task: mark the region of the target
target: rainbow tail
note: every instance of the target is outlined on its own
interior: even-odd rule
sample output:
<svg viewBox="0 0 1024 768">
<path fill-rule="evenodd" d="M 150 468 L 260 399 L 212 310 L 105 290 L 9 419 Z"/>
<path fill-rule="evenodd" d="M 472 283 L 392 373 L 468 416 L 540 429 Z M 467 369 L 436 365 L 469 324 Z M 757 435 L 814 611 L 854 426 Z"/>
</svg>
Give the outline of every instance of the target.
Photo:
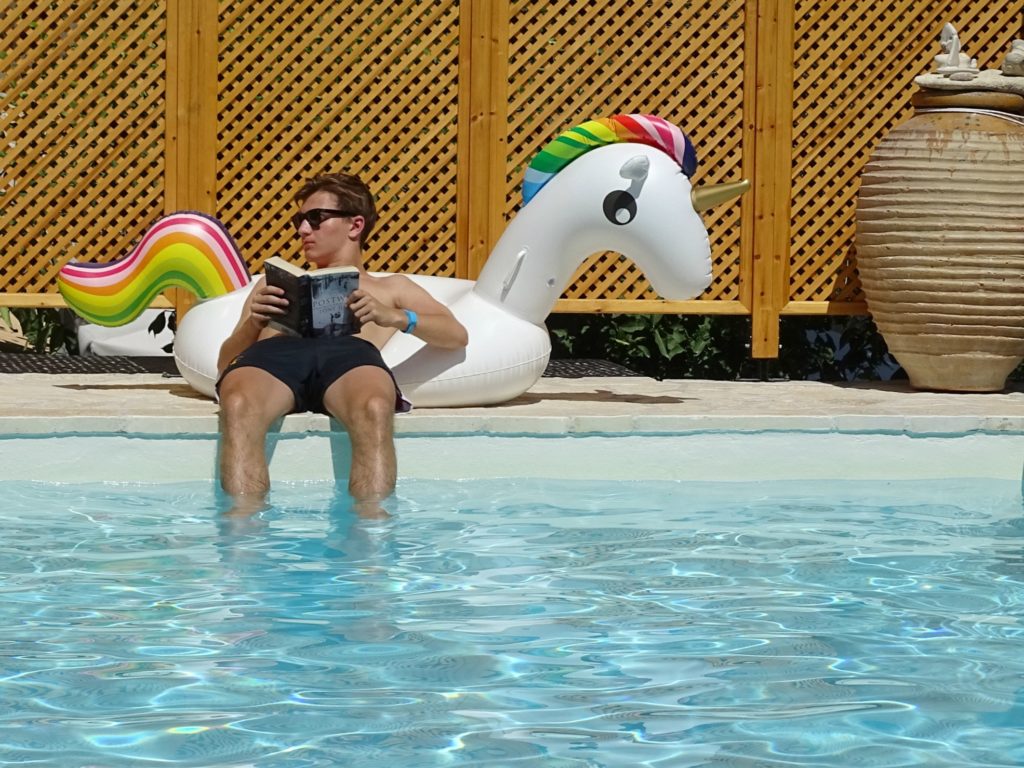
<svg viewBox="0 0 1024 768">
<path fill-rule="evenodd" d="M 161 218 L 146 232 L 141 241 L 127 257 L 110 263 L 94 264 L 69 263 L 60 270 L 57 282 L 59 290 L 70 308 L 87 321 L 104 326 L 120 326 L 132 321 L 142 313 L 159 293 L 171 287 L 185 288 L 203 299 L 218 296 L 247 285 L 250 280 L 248 270 L 231 236 L 217 219 L 195 212 L 176 212 Z"/>
</svg>

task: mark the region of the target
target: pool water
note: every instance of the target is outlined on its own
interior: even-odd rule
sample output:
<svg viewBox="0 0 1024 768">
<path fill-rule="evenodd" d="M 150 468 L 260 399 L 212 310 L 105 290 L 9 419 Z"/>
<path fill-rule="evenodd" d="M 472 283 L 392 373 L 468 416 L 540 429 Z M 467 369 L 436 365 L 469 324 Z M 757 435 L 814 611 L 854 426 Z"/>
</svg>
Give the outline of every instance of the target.
<svg viewBox="0 0 1024 768">
<path fill-rule="evenodd" d="M 277 486 L 272 508 L 249 520 L 226 516 L 208 483 L 130 486 L 0 482 L 0 759 L 6 764 L 69 766 L 576 766 L 1012 766 L 1024 764 L 1024 522 L 1019 484 L 995 480 L 713 483 L 473 480 L 402 482 L 387 520 L 360 520 L 327 484 Z"/>
</svg>

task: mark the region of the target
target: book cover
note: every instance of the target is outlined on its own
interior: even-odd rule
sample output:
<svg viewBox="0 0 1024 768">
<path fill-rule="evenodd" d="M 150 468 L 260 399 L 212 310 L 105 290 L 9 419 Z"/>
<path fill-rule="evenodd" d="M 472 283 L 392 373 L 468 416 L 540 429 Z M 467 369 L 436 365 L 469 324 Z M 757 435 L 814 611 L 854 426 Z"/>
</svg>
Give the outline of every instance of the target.
<svg viewBox="0 0 1024 768">
<path fill-rule="evenodd" d="M 270 321 L 271 327 L 292 335 L 310 337 L 347 335 L 359 331 L 359 324 L 348 306 L 349 297 L 359 284 L 359 273 L 355 267 L 335 267 L 307 272 L 277 256 L 265 261 L 265 273 L 268 284 L 280 287 L 289 303 L 286 313 Z"/>
</svg>

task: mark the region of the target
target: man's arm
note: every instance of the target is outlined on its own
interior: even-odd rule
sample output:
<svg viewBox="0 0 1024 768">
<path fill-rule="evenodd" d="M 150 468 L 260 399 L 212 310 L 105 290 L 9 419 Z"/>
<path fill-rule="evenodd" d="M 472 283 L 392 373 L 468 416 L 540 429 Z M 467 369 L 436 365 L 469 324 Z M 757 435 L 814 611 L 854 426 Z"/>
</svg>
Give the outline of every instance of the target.
<svg viewBox="0 0 1024 768">
<path fill-rule="evenodd" d="M 383 327 L 404 331 L 408 324 L 407 308 L 417 314 L 417 323 L 413 334 L 430 345 L 448 349 L 459 349 L 468 345 L 468 332 L 447 307 L 436 300 L 424 289 L 403 275 L 394 275 L 385 279 L 395 282 L 391 295 L 396 306 L 389 306 L 381 302 L 368 292 L 360 289 L 354 292 L 350 306 L 361 323 L 372 322 Z"/>
<path fill-rule="evenodd" d="M 279 287 L 266 285 L 265 278 L 260 277 L 260 282 L 250 293 L 244 305 L 238 322 L 232 332 L 221 346 L 218 357 L 217 367 L 219 376 L 231 362 L 236 357 L 260 338 L 272 316 L 283 314 L 288 302 L 282 297 L 283 291 Z"/>
</svg>

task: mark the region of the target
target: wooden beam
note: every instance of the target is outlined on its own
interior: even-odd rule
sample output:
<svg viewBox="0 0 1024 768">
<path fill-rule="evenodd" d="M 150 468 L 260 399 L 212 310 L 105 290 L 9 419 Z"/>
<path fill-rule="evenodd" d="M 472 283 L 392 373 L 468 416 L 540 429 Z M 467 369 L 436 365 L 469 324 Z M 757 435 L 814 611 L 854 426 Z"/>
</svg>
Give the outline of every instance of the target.
<svg viewBox="0 0 1024 768">
<path fill-rule="evenodd" d="M 24 307 L 33 308 L 64 308 L 68 306 L 62 295 L 58 293 L 0 293 L 0 307 L 7 307 L 20 308 Z M 149 306 L 153 308 L 170 308 L 173 304 L 163 296 L 157 296 Z"/>
<path fill-rule="evenodd" d="M 217 135 L 218 5 L 208 0 L 176 0 L 167 4 L 166 87 L 165 214 L 188 209 L 214 215 L 216 197 Z M 181 317 L 196 300 L 192 293 L 179 289 L 172 289 L 166 292 Z"/>
<path fill-rule="evenodd" d="M 678 301 L 637 299 L 559 299 L 552 312 L 577 313 L 621 313 L 644 314 L 684 314 L 707 315 L 748 315 L 748 308 L 738 301 L 713 301 L 691 300 Z"/>
<path fill-rule="evenodd" d="M 792 120 L 794 8 L 790 0 L 757 0 L 754 36 L 758 42 L 755 54 L 754 116 L 753 225 L 751 288 L 752 342 L 751 351 L 753 358 L 774 358 L 778 356 L 780 311 L 787 302 L 790 223 L 790 202 L 792 191 Z"/>
<path fill-rule="evenodd" d="M 462 5 L 460 28 L 460 110 L 458 205 L 458 247 L 457 276 L 473 279 L 477 277 L 505 225 L 502 213 L 505 202 L 504 184 L 506 175 L 508 106 L 507 99 L 509 19 L 508 3 L 503 0 L 471 0 Z"/>
<path fill-rule="evenodd" d="M 784 316 L 811 316 L 834 315 L 849 316 L 869 314 L 866 302 L 860 301 L 803 301 L 801 302 L 791 302 L 783 307 L 780 314 Z"/>
</svg>

